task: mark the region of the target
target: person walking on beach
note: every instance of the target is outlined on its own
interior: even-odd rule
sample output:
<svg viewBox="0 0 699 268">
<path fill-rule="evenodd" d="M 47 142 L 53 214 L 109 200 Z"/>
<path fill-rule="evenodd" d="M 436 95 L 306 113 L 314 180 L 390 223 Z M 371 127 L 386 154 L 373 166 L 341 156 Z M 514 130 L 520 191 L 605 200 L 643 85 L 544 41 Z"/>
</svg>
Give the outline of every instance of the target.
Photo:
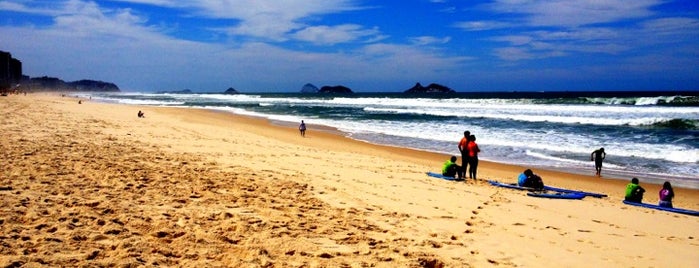
<svg viewBox="0 0 699 268">
<path fill-rule="evenodd" d="M 596 150 L 591 153 L 591 157 L 590 160 L 593 161 L 594 159 L 595 163 L 596 175 L 601 177 L 602 163 L 604 159 L 605 159 L 606 155 L 604 148 L 599 148 L 601 149 Z"/>
<path fill-rule="evenodd" d="M 641 203 L 643 198 L 643 195 L 645 191 L 645 189 L 639 185 L 639 181 L 638 179 L 634 177 L 631 181 L 626 187 L 625 200 L 628 201 L 637 203 Z"/>
<path fill-rule="evenodd" d="M 478 154 L 480 150 L 476 142 L 476 136 L 474 135 L 470 135 L 468 141 L 469 164 L 469 178 L 476 180 L 477 169 L 478 163 Z"/>
<path fill-rule="evenodd" d="M 469 154 L 468 147 L 470 135 L 470 131 L 464 131 L 464 136 L 460 141 L 458 145 L 458 148 L 461 154 L 462 159 L 462 163 L 461 167 L 466 171 L 470 160 L 469 159 Z"/>
<path fill-rule="evenodd" d="M 455 163 L 457 159 L 456 156 L 451 156 L 451 158 L 445 162 L 442 168 L 442 175 L 444 176 L 451 177 L 455 177 L 455 176 L 459 179 L 463 179 L 464 175 L 464 169 Z"/>
<path fill-rule="evenodd" d="M 659 206 L 664 207 L 671 208 L 673 207 L 672 202 L 673 197 L 674 199 L 674 191 L 670 183 L 671 182 L 666 181 L 665 183 L 664 181 L 663 187 L 659 192 Z"/>
<path fill-rule="evenodd" d="M 303 120 L 302 120 L 300 125 L 299 126 L 300 135 L 303 137 L 305 137 L 306 126 Z"/>
</svg>

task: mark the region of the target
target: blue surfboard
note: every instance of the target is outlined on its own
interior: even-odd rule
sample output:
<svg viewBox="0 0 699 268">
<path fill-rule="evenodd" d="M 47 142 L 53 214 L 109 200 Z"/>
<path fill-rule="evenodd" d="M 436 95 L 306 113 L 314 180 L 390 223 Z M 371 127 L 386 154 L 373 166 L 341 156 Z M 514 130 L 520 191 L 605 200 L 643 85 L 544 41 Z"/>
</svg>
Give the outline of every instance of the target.
<svg viewBox="0 0 699 268">
<path fill-rule="evenodd" d="M 491 181 L 487 181 L 492 185 L 498 187 L 521 190 L 533 191 L 535 190 L 534 188 L 526 187 L 519 186 L 515 184 L 511 184 L 503 183 L 497 181 L 489 180 Z"/>
<path fill-rule="evenodd" d="M 549 186 L 545 186 L 544 189 L 563 193 L 576 193 L 586 195 L 584 196 L 589 196 L 599 198 L 607 197 L 607 195 L 598 193 L 589 192 L 574 190 L 567 189 L 554 187 Z"/>
<path fill-rule="evenodd" d="M 555 193 L 544 193 L 534 192 L 531 192 L 527 193 L 528 196 L 544 198 L 559 199 L 573 199 L 578 200 L 583 199 L 586 195 L 579 193 L 563 193 L 559 192 Z"/>
<path fill-rule="evenodd" d="M 631 202 L 624 200 L 623 202 L 624 204 L 636 206 L 648 208 L 659 210 L 688 215 L 695 216 L 699 216 L 699 211 L 685 209 L 675 208 L 669 208 L 651 204 Z"/>
<path fill-rule="evenodd" d="M 426 172 L 427 175 L 433 177 L 447 180 L 454 181 L 462 181 L 465 179 L 457 179 L 459 178 L 445 176 L 441 174 L 432 172 Z"/>
</svg>

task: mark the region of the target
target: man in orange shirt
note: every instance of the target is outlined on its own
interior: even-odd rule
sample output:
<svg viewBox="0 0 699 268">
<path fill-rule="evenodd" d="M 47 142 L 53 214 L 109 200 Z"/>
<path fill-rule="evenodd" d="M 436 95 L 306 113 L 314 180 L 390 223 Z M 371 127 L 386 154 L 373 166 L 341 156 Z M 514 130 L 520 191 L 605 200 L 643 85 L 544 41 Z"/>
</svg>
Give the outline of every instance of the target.
<svg viewBox="0 0 699 268">
<path fill-rule="evenodd" d="M 468 146 L 470 134 L 470 131 L 464 131 L 464 136 L 460 141 L 458 145 L 458 148 L 461 153 L 462 164 L 461 166 L 465 172 L 468 170 L 467 167 L 470 161 L 469 151 Z"/>
</svg>

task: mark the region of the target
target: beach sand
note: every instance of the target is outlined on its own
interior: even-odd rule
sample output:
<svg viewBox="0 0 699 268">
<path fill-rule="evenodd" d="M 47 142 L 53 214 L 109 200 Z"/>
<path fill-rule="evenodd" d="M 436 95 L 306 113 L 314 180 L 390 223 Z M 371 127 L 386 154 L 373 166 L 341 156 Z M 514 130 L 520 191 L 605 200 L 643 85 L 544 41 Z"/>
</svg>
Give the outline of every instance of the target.
<svg viewBox="0 0 699 268">
<path fill-rule="evenodd" d="M 699 218 L 621 204 L 626 181 L 535 169 L 547 185 L 604 193 L 610 197 L 578 200 L 558 200 L 529 197 L 523 192 L 489 186 L 485 179 L 513 182 L 524 167 L 484 162 L 479 166 L 480 181 L 454 182 L 424 176 L 426 171 L 439 171 L 447 155 L 363 143 L 346 138 L 333 131 L 322 131 L 307 120 L 308 131 L 303 139 L 295 127 L 271 124 L 267 120 L 204 110 L 108 104 L 46 94 L 0 97 L 0 148 L 2 173 L 0 179 L 0 263 L 3 267 L 154 266 L 205 267 L 629 267 L 699 267 Z M 699 210 L 699 191 L 676 188 L 675 206 Z M 647 190 L 645 202 L 656 203 L 659 186 L 641 183 Z M 135 116 L 139 110 L 145 111 L 145 119 Z"/>
</svg>

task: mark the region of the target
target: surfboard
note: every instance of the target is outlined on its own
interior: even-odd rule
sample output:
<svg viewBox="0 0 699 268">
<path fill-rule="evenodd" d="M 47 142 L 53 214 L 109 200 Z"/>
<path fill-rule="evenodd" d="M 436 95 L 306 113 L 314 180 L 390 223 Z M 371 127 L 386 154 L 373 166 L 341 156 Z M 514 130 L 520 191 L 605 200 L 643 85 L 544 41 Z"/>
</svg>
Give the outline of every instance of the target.
<svg viewBox="0 0 699 268">
<path fill-rule="evenodd" d="M 534 192 L 531 192 L 527 193 L 528 196 L 544 198 L 559 199 L 573 199 L 578 200 L 583 199 L 586 195 L 579 193 L 564 193 L 560 192 L 554 193 L 546 193 Z"/>
<path fill-rule="evenodd" d="M 433 177 L 447 180 L 454 181 L 462 181 L 465 179 L 460 179 L 452 177 L 445 176 L 441 174 L 432 172 L 426 172 L 427 175 Z"/>
<path fill-rule="evenodd" d="M 560 188 L 549 186 L 545 186 L 544 189 L 563 193 L 575 193 L 584 194 L 585 196 L 589 196 L 599 198 L 607 197 L 607 195 L 598 193 L 589 192 Z"/>
<path fill-rule="evenodd" d="M 514 189 L 521 190 L 533 191 L 535 190 L 534 188 L 526 187 L 519 186 L 515 184 L 511 184 L 503 183 L 496 181 L 490 180 L 489 183 L 494 186 L 499 187 Z"/>
<path fill-rule="evenodd" d="M 648 208 L 665 211 L 677 213 L 694 216 L 699 216 L 699 211 L 685 209 L 675 208 L 669 208 L 651 204 L 631 202 L 624 200 L 623 202 L 624 204 L 636 206 Z"/>
</svg>

